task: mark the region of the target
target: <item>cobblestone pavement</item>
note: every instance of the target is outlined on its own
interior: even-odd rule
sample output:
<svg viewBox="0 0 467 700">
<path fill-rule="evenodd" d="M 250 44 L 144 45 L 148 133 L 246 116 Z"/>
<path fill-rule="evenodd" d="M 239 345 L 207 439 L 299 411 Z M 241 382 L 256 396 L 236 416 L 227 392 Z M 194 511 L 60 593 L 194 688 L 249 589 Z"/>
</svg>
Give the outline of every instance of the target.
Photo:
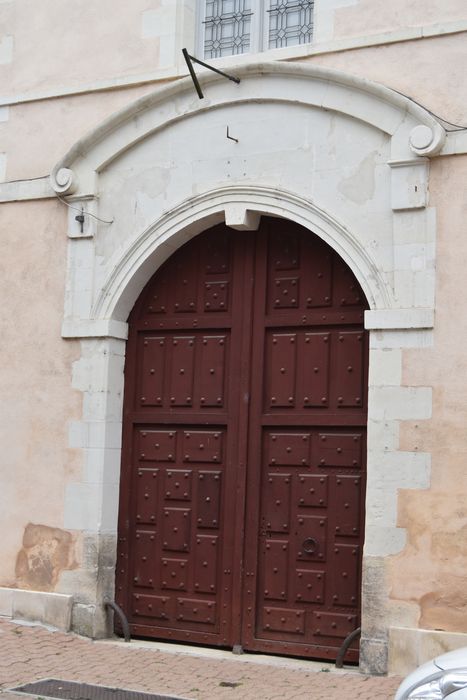
<svg viewBox="0 0 467 700">
<path fill-rule="evenodd" d="M 391 700 L 400 681 L 397 677 L 382 678 L 365 676 L 352 669 L 337 671 L 327 664 L 248 655 L 236 656 L 218 653 L 199 655 L 185 652 L 165 650 L 146 644 L 115 642 L 96 642 L 71 634 L 48 630 L 42 627 L 25 625 L 0 619 L 0 700 L 23 700 L 29 696 L 15 695 L 6 691 L 23 683 L 45 678 L 57 678 L 176 696 L 193 700 L 343 700 Z"/>
</svg>

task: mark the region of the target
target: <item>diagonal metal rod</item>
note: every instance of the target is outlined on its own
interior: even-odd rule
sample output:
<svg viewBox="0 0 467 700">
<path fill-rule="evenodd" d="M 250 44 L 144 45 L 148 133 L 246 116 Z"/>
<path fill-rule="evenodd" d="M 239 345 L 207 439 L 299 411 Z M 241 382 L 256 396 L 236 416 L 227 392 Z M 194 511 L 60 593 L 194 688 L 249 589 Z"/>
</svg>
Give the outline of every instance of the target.
<svg viewBox="0 0 467 700">
<path fill-rule="evenodd" d="M 202 90 L 193 66 L 193 62 L 198 64 L 238 84 L 240 83 L 240 79 L 224 72 L 190 55 L 187 50 L 183 47 L 182 52 L 199 98 L 203 100 L 204 96 Z"/>
</svg>

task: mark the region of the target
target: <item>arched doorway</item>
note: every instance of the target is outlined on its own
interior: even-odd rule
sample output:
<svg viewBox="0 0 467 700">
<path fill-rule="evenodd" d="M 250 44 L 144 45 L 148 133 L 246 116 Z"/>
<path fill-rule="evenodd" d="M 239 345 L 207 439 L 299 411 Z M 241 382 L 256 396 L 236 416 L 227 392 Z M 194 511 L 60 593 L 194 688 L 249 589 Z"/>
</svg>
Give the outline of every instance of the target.
<svg viewBox="0 0 467 700">
<path fill-rule="evenodd" d="M 334 658 L 344 638 L 359 625 L 364 510 L 368 340 L 362 326 L 366 300 L 351 270 L 327 244 L 304 228 L 283 219 L 262 219 L 258 232 L 235 232 L 223 225 L 212 228 L 180 248 L 151 279 L 132 310 L 125 374 L 124 423 L 116 596 L 136 635 L 230 647 L 238 643 L 246 649 L 321 658 Z M 349 658 L 358 659 L 358 650 L 352 649 Z"/>
</svg>

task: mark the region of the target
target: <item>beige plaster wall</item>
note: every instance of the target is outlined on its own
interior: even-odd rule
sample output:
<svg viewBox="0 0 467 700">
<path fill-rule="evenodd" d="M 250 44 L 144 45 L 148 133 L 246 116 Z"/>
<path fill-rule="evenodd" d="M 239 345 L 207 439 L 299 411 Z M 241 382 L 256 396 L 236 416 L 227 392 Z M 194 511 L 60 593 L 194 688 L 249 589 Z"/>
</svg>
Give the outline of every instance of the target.
<svg viewBox="0 0 467 700">
<path fill-rule="evenodd" d="M 403 382 L 422 386 L 433 385 L 433 415 L 431 420 L 401 424 L 401 450 L 427 451 L 432 453 L 431 489 L 426 491 L 404 491 L 400 493 L 398 525 L 407 529 L 407 546 L 401 554 L 393 558 L 388 569 L 391 600 L 396 604 L 411 604 L 413 614 L 415 605 L 419 627 L 454 632 L 466 632 L 467 593 L 465 582 L 467 566 L 467 404 L 465 385 L 467 374 L 467 318 L 464 299 L 465 271 L 463 261 L 467 259 L 467 240 L 465 234 L 465 222 L 467 218 L 467 201 L 458 185 L 467 179 L 467 156 L 459 156 L 433 161 L 430 184 L 431 202 L 438 209 L 436 318 L 433 349 L 405 350 L 403 360 Z"/>
<path fill-rule="evenodd" d="M 1 150 L 7 154 L 6 173 L 6 180 L 24 179 L 48 175 L 55 164 L 74 143 L 110 115 L 138 98 L 154 89 L 154 84 L 99 93 L 94 93 L 26 103 L 10 106 L 8 121 L 0 122 Z"/>
<path fill-rule="evenodd" d="M 438 2 L 423 0 L 394 0 L 390 2 L 374 2 L 374 0 L 358 0 L 349 6 L 336 9 L 334 19 L 334 32 L 335 38 L 349 36 L 359 36 L 366 34 L 385 32 L 421 26 L 466 19 L 466 10 L 464 0 L 445 0 Z"/>
<path fill-rule="evenodd" d="M 181 47 L 194 48 L 196 31 L 195 0 L 135 0 L 130 4 L 117 0 L 81 0 L 77 3 L 64 3 L 59 0 L 45 0 L 38 5 L 34 0 L 4 0 L 0 4 L 0 83 L 3 94 L 29 94 L 36 91 L 78 88 L 98 82 L 146 75 L 158 70 L 173 71 L 182 64 Z M 408 4 L 405 0 L 396 0 L 390 3 L 371 0 L 333 0 L 327 8 L 325 3 L 317 3 L 316 12 L 331 13 L 331 29 L 326 31 L 326 41 L 348 37 L 363 37 L 377 33 L 403 30 L 407 28 L 447 23 L 466 19 L 464 0 L 414 0 Z"/>
<path fill-rule="evenodd" d="M 36 0 L 12 0 L 0 4 L 0 36 L 11 36 L 13 44 L 11 61 L 0 65 L 0 85 L 9 86 L 1 90 L 10 93 L 45 89 L 50 90 L 57 86 L 73 86 L 102 79 L 153 71 L 159 66 L 160 42 L 159 37 L 144 38 L 142 12 L 159 8 L 163 0 L 132 0 L 131 5 L 121 0 L 81 0 L 77 2 L 61 2 L 57 0 L 43 0 L 39 6 Z"/>
<path fill-rule="evenodd" d="M 450 121 L 467 124 L 467 82 L 465 78 L 465 68 L 467 64 L 467 45 L 466 32 L 444 37 L 437 37 L 327 54 L 311 56 L 307 60 L 324 67 L 343 70 L 360 77 L 375 81 L 407 95 L 438 115 Z M 467 20 L 467 7 L 463 13 Z"/>
<path fill-rule="evenodd" d="M 61 336 L 66 255 L 65 213 L 57 201 L 48 201 L 4 204 L 0 206 L 0 294 L 3 310 L 0 316 L 1 357 L 0 370 L 0 390 L 1 402 L 0 435 L 1 452 L 0 465 L 0 529 L 2 533 L 0 579 L 0 585 L 41 590 L 54 590 L 62 570 L 76 566 L 75 534 L 63 531 L 63 501 L 65 484 L 81 472 L 81 459 L 79 453 L 68 448 L 68 420 L 81 414 L 81 397 L 70 388 L 71 365 L 77 353 L 77 343 L 62 341 Z"/>
</svg>

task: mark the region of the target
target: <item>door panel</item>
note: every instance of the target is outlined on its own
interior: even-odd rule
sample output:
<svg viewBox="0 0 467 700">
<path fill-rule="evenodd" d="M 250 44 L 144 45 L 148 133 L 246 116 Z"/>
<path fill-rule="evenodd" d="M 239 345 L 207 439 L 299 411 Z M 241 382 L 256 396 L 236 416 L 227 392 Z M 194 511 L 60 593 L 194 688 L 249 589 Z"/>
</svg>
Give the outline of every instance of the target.
<svg viewBox="0 0 467 700">
<path fill-rule="evenodd" d="M 244 646 L 249 649 L 334 659 L 346 635 L 358 625 L 360 601 L 366 407 L 367 338 L 363 330 L 363 296 L 355 278 L 329 247 L 297 227 L 289 228 L 279 220 L 265 221 L 256 241 L 255 326 L 252 341 L 252 368 L 264 366 L 264 375 L 253 371 L 249 434 L 249 475 L 247 502 L 245 564 L 250 577 L 245 577 Z M 358 659 L 356 646 L 350 652 L 350 658 Z"/>
<path fill-rule="evenodd" d="M 258 232 L 235 233 L 220 225 L 199 236 L 175 253 L 148 284 L 131 314 L 125 381 L 124 425 L 117 581 L 117 600 L 128 615 L 133 634 L 224 646 L 242 645 L 245 649 L 334 659 L 344 637 L 359 624 L 365 471 L 367 337 L 363 329 L 364 296 L 352 273 L 331 248 L 303 228 L 280 219 L 263 219 Z M 357 660 L 358 649 L 354 645 L 349 656 Z"/>
<path fill-rule="evenodd" d="M 234 557 L 234 539 L 230 525 L 235 516 L 235 501 L 227 496 L 235 490 L 238 476 L 233 466 L 238 460 L 238 438 L 237 433 L 241 335 L 244 250 L 223 225 L 183 246 L 165 265 L 144 290 L 131 315 L 125 379 L 124 424 L 117 580 L 117 599 L 127 613 L 133 634 L 227 646 L 232 640 L 232 561 Z"/>
</svg>

